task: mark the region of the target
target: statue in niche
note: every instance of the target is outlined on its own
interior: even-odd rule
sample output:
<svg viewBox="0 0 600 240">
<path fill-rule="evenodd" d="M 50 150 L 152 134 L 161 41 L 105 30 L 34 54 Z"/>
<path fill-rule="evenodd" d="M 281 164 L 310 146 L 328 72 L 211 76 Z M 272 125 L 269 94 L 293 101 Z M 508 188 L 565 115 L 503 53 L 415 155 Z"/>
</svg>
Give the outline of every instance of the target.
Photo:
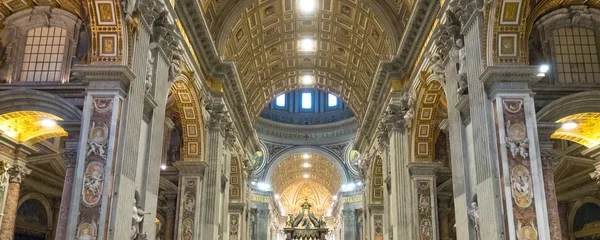
<svg viewBox="0 0 600 240">
<path fill-rule="evenodd" d="M 11 48 L 12 43 L 9 42 L 9 39 L 13 39 L 13 35 L 14 31 L 13 29 L 6 29 L 6 34 L 2 35 L 0 39 L 0 83 L 4 83 L 8 82 L 8 78 L 10 73 L 10 69 L 9 69 L 12 62 L 11 59 L 10 54 L 12 47 Z"/>
<path fill-rule="evenodd" d="M 464 41 L 461 37 L 456 40 L 456 46 L 458 50 L 457 53 L 458 61 L 456 64 L 456 68 L 458 76 L 457 83 L 458 81 L 458 88 L 457 93 L 460 95 L 464 94 L 468 94 L 468 87 L 466 67 L 466 51 L 464 43 Z"/>
<path fill-rule="evenodd" d="M 146 212 L 138 205 L 139 197 L 139 192 L 136 190 L 134 198 L 133 210 L 132 219 L 132 225 L 131 240 L 142 240 L 146 239 L 146 233 L 142 234 L 141 231 L 141 226 L 143 225 L 143 221 L 145 216 L 151 214 L 150 212 Z"/>
<path fill-rule="evenodd" d="M 468 214 L 476 234 L 476 239 L 479 239 L 479 231 L 480 233 L 479 227 L 480 217 L 478 213 L 478 203 L 475 201 L 474 201 L 468 209 Z"/>
<path fill-rule="evenodd" d="M 176 127 L 171 130 L 170 137 L 170 143 L 168 152 L 168 156 L 167 160 L 173 162 L 180 160 L 180 152 L 181 144 L 182 140 L 180 132 L 178 127 Z"/>
<path fill-rule="evenodd" d="M 77 45 L 75 53 L 75 56 L 73 57 L 72 64 L 84 64 L 88 63 L 88 56 L 90 45 L 91 35 L 87 25 L 83 24 L 82 24 L 79 30 L 79 33 Z"/>
<path fill-rule="evenodd" d="M 147 58 L 146 73 L 145 83 L 146 93 L 148 93 L 152 87 L 152 81 L 154 64 L 155 60 L 151 49 L 149 49 L 147 54 Z"/>
</svg>

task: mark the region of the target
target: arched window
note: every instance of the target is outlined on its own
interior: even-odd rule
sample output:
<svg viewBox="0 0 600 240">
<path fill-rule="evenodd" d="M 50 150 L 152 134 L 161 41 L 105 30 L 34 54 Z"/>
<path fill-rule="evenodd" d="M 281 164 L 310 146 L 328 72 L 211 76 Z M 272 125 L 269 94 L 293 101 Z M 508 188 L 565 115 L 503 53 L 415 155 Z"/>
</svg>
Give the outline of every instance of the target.
<svg viewBox="0 0 600 240">
<path fill-rule="evenodd" d="M 77 40 L 81 22 L 76 16 L 64 10 L 42 6 L 37 6 L 32 9 L 24 10 L 13 14 L 6 18 L 5 27 L 2 31 L 2 35 L 4 51 L 2 58 L 6 59 L 0 68 L 0 80 L 11 83 L 52 82 L 59 83 L 67 81 L 72 58 Z"/>
<path fill-rule="evenodd" d="M 596 33 L 592 30 L 580 27 L 565 27 L 553 30 L 552 35 L 552 40 L 554 51 L 554 64 L 557 75 L 556 80 L 561 83 L 566 84 L 579 83 L 584 84 L 589 83 L 600 82 L 600 69 L 598 49 L 597 46 Z"/>
<path fill-rule="evenodd" d="M 552 69 L 548 79 L 539 83 L 554 85 L 568 85 L 572 86 L 583 85 L 594 85 L 600 82 L 600 55 L 598 51 L 600 46 L 600 28 L 592 20 L 592 16 L 600 14 L 600 10 L 581 6 L 576 7 L 572 7 L 559 9 L 545 15 L 536 22 L 534 31 L 532 31 L 529 41 L 530 61 L 534 64 L 550 64 Z M 580 16 L 575 18 L 571 12 L 578 12 Z"/>
<path fill-rule="evenodd" d="M 25 47 L 19 81 L 41 81 L 45 82 L 50 81 L 61 81 L 62 65 L 64 59 L 64 55 L 66 43 L 66 30 L 59 27 L 38 27 L 27 31 Z"/>
</svg>

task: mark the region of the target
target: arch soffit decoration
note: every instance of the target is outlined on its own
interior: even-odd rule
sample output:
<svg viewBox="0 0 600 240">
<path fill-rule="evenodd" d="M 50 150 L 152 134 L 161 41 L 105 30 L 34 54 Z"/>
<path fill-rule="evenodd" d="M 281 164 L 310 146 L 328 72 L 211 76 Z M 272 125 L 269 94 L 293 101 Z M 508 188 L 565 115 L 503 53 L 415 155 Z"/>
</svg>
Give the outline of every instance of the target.
<svg viewBox="0 0 600 240">
<path fill-rule="evenodd" d="M 528 1 L 520 0 L 502 0 L 493 2 L 491 9 L 485 16 L 485 21 L 490 21 L 486 25 L 488 25 L 488 32 L 487 36 L 492 36 L 487 39 L 487 54 L 483 53 L 486 57 L 484 62 L 488 62 L 487 65 L 513 63 L 516 64 L 526 64 L 529 62 L 528 49 L 528 39 L 535 23 L 539 18 L 548 13 L 559 8 L 577 5 L 579 1 L 567 1 L 541 0 L 532 10 Z M 600 9 L 600 0 L 587 1 L 586 5 L 591 7 Z"/>
<path fill-rule="evenodd" d="M 230 179 L 229 183 L 230 185 L 229 194 L 229 198 L 231 202 L 241 202 L 243 194 L 243 174 L 242 163 L 241 165 L 239 157 L 232 157 L 230 165 Z"/>
<path fill-rule="evenodd" d="M 121 10 L 121 1 L 115 0 L 91 0 L 85 1 L 87 5 L 81 7 L 86 11 L 82 14 L 83 18 L 87 18 L 91 32 L 91 47 L 88 54 L 88 59 L 90 63 L 113 64 L 126 64 L 126 56 L 127 49 L 124 48 L 124 42 L 127 38 L 123 31 L 124 27 Z"/>
<path fill-rule="evenodd" d="M 180 114 L 179 119 L 181 122 L 183 140 L 180 152 L 183 161 L 203 161 L 204 157 L 202 153 L 204 134 L 204 123 L 203 112 L 201 102 L 197 97 L 197 92 L 192 82 L 190 82 L 188 78 L 182 75 L 175 79 L 171 86 L 171 91 L 176 104 L 177 110 Z"/>
<path fill-rule="evenodd" d="M 412 132 L 413 144 L 412 146 L 414 159 L 424 161 L 434 161 L 435 146 L 436 140 L 439 133 L 439 125 L 438 116 L 440 104 L 445 108 L 447 107 L 445 100 L 444 86 L 439 81 L 435 80 L 426 81 L 429 79 L 427 74 L 422 73 L 420 77 L 421 84 L 417 88 L 418 96 L 415 108 L 415 115 L 412 126 L 413 130 Z"/>
<path fill-rule="evenodd" d="M 248 99 L 251 117 L 256 117 L 262 108 L 278 94 L 301 87 L 299 77 L 304 74 L 312 74 L 315 78 L 315 88 L 335 93 L 350 106 L 360 119 L 365 114 L 367 106 L 365 103 L 380 61 L 389 60 L 394 54 L 396 46 L 392 46 L 393 32 L 403 32 L 386 26 L 368 4 L 357 1 L 342 0 L 338 1 L 322 1 L 318 16 L 306 17 L 297 15 L 294 4 L 290 1 L 280 1 L 270 0 L 259 4 L 252 3 L 239 14 L 236 22 L 231 23 L 228 33 L 219 35 L 219 50 L 226 60 L 234 60 L 243 86 L 244 92 Z M 317 38 L 318 44 L 316 53 L 298 53 L 296 49 L 299 40 L 304 37 Z M 408 17 L 402 18 L 408 21 Z"/>
<path fill-rule="evenodd" d="M 17 209 L 19 209 L 24 202 L 28 200 L 36 200 L 40 202 L 43 206 L 46 212 L 48 219 L 47 225 L 48 229 L 52 229 L 53 223 L 53 219 L 54 219 L 52 210 L 51 206 L 49 202 L 45 196 L 39 193 L 35 192 L 31 192 L 22 196 L 19 200 Z"/>
<path fill-rule="evenodd" d="M 289 148 L 282 152 L 270 157 L 271 160 L 265 165 L 265 171 L 264 175 L 261 179 L 267 181 L 271 179 L 273 175 L 275 167 L 282 161 L 286 159 L 294 154 L 303 153 L 309 153 L 316 154 L 320 155 L 332 163 L 335 167 L 340 175 L 342 184 L 349 182 L 352 178 L 349 173 L 346 169 L 344 161 L 338 157 L 333 153 L 326 149 L 318 147 L 313 147 L 300 146 L 296 147 Z"/>
<path fill-rule="evenodd" d="M 575 114 L 587 112 L 600 112 L 600 91 L 587 91 L 569 95 L 558 99 L 550 103 L 543 108 L 536 114 L 538 122 L 554 122 L 565 117 Z"/>
<path fill-rule="evenodd" d="M 378 155 L 376 155 L 374 161 L 372 161 L 372 165 L 371 170 L 372 172 L 370 180 L 371 187 L 370 193 L 370 197 L 371 203 L 383 203 L 384 197 L 384 193 L 383 166 L 382 158 Z"/>
<path fill-rule="evenodd" d="M 0 115 L 12 112 L 23 111 L 36 111 L 48 113 L 56 116 L 62 118 L 64 122 L 80 124 L 82 120 L 82 114 L 81 110 L 71 103 L 66 100 L 55 95 L 40 91 L 28 89 L 16 89 L 14 90 L 0 91 Z"/>
</svg>

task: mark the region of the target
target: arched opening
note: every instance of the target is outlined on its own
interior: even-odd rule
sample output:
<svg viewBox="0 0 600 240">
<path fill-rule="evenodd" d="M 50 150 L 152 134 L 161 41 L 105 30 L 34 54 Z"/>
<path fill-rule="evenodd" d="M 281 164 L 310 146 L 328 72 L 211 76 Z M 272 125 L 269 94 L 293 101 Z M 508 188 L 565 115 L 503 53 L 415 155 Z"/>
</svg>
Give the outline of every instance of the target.
<svg viewBox="0 0 600 240">
<path fill-rule="evenodd" d="M 49 233 L 52 229 L 51 220 L 51 212 L 48 212 L 49 208 L 43 201 L 36 198 L 28 198 L 19 205 L 17 212 L 16 219 L 15 240 L 41 240 L 50 239 Z"/>
</svg>

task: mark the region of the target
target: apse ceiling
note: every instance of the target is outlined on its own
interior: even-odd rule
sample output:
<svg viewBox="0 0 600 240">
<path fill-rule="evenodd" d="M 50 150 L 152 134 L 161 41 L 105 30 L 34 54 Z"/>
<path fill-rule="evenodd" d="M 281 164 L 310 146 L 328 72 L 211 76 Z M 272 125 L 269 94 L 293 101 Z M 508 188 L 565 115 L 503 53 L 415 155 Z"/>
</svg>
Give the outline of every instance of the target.
<svg viewBox="0 0 600 240">
<path fill-rule="evenodd" d="M 332 194 L 337 193 L 341 183 L 341 178 L 340 174 L 332 162 L 319 154 L 307 154 L 297 153 L 290 156 L 277 164 L 274 168 L 271 178 L 271 184 L 275 193 L 282 193 L 286 187 L 303 180 L 310 180 L 320 184 L 328 190 Z"/>
<path fill-rule="evenodd" d="M 314 0 L 315 8 L 311 11 L 302 11 L 311 0 L 271 0 L 241 1 L 236 4 L 229 1 L 202 1 L 207 22 L 223 59 L 234 62 L 248 103 L 247 106 L 252 118 L 256 117 L 264 106 L 278 94 L 302 87 L 311 87 L 335 93 L 346 102 L 360 119 L 365 113 L 367 106 L 367 98 L 381 61 L 390 60 L 396 51 L 400 36 L 408 21 L 412 1 L 326 0 Z M 312 77 L 307 84 L 305 76 Z"/>
<path fill-rule="evenodd" d="M 298 153 L 290 156 L 282 161 L 274 167 L 273 175 L 270 179 L 275 193 L 280 195 L 280 203 L 287 213 L 294 213 L 298 211 L 300 204 L 307 200 L 311 203 L 316 211 L 323 214 L 328 210 L 333 200 L 333 197 L 337 192 L 341 185 L 341 178 L 340 174 L 332 162 L 319 154 L 307 154 Z"/>
</svg>

